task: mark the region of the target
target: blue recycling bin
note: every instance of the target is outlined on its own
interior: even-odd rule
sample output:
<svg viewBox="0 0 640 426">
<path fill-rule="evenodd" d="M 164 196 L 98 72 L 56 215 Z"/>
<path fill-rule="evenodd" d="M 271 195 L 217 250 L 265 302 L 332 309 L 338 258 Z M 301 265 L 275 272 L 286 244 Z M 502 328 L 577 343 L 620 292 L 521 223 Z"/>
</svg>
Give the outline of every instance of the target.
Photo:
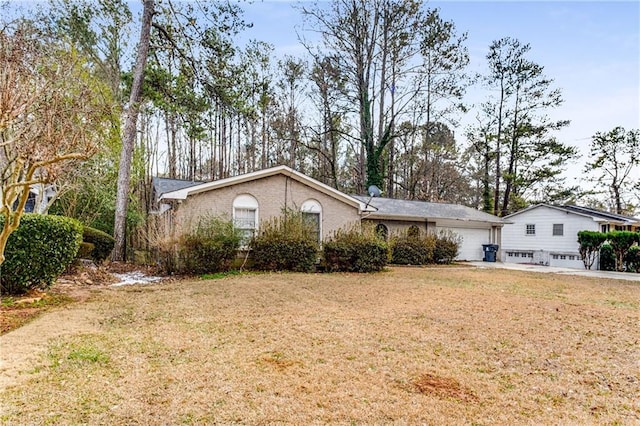
<svg viewBox="0 0 640 426">
<path fill-rule="evenodd" d="M 483 244 L 483 250 L 484 254 L 483 261 L 488 262 L 496 262 L 496 254 L 498 250 L 499 246 L 496 244 Z"/>
</svg>

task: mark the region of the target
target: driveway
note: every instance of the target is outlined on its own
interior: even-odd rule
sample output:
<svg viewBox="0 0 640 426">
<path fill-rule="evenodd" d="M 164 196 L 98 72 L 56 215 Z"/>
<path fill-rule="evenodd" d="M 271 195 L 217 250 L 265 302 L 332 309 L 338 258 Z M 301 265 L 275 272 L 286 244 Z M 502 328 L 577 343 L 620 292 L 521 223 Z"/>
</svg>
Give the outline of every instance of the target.
<svg viewBox="0 0 640 426">
<path fill-rule="evenodd" d="M 540 265 L 528 264 L 523 264 L 496 262 L 479 262 L 469 262 L 470 264 L 479 268 L 497 268 L 546 273 L 553 273 L 567 275 L 576 275 L 596 278 L 615 279 L 640 282 L 640 273 L 629 273 L 608 271 L 590 270 L 581 270 L 568 268 L 552 267 Z"/>
</svg>

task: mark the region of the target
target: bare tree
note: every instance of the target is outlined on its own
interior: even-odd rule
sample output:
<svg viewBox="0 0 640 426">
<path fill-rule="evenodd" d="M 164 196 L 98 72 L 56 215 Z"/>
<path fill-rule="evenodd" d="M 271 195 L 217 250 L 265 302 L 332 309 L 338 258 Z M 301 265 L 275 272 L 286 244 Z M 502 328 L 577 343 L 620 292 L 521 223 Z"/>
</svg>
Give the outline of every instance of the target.
<svg viewBox="0 0 640 426">
<path fill-rule="evenodd" d="M 133 75 L 133 80 L 127 113 L 124 129 L 123 141 L 118 174 L 114 229 L 115 246 L 112 255 L 113 260 L 124 260 L 125 256 L 126 220 L 129 196 L 132 156 L 137 130 L 137 122 L 142 94 L 142 86 L 149 47 L 150 33 L 154 10 L 154 0 L 144 0 L 142 25 Z"/>
<path fill-rule="evenodd" d="M 10 234 L 18 227 L 32 186 L 52 182 L 67 171 L 75 162 L 88 158 L 95 153 L 99 142 L 108 131 L 112 104 L 110 90 L 91 76 L 83 60 L 76 52 L 61 44 L 43 41 L 24 25 L 19 25 L 14 31 L 0 30 L 0 159 L 1 199 L 0 212 L 5 219 L 0 236 L 0 265 L 4 260 L 4 251 Z"/>
</svg>

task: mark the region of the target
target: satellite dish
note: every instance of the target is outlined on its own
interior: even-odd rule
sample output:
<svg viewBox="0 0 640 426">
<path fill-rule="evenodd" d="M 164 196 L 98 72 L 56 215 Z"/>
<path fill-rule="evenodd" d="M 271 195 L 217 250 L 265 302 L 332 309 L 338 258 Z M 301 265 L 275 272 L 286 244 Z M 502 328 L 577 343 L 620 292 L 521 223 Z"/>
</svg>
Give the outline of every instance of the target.
<svg viewBox="0 0 640 426">
<path fill-rule="evenodd" d="M 379 197 L 382 195 L 382 191 L 375 185 L 372 185 L 368 187 L 368 193 L 370 196 L 371 197 Z"/>
</svg>

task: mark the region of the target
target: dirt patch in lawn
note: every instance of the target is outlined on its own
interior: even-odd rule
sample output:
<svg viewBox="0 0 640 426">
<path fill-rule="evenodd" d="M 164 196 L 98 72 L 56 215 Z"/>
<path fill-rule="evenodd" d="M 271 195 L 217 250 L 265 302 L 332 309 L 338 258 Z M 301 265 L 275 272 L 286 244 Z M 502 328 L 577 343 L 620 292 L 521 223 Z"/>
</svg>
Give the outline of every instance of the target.
<svg viewBox="0 0 640 426">
<path fill-rule="evenodd" d="M 18 378 L 0 395 L 3 405 L 0 418 L 4 424 L 553 424 L 640 424 L 640 329 L 640 287 L 635 283 L 502 270 L 415 268 L 394 268 L 381 274 L 245 274 L 210 280 L 186 280 L 139 286 L 103 287 L 87 300 L 49 313 L 0 339 L 2 358 L 31 352 L 27 362 L 5 366 L 2 375 L 10 373 Z"/>
</svg>

